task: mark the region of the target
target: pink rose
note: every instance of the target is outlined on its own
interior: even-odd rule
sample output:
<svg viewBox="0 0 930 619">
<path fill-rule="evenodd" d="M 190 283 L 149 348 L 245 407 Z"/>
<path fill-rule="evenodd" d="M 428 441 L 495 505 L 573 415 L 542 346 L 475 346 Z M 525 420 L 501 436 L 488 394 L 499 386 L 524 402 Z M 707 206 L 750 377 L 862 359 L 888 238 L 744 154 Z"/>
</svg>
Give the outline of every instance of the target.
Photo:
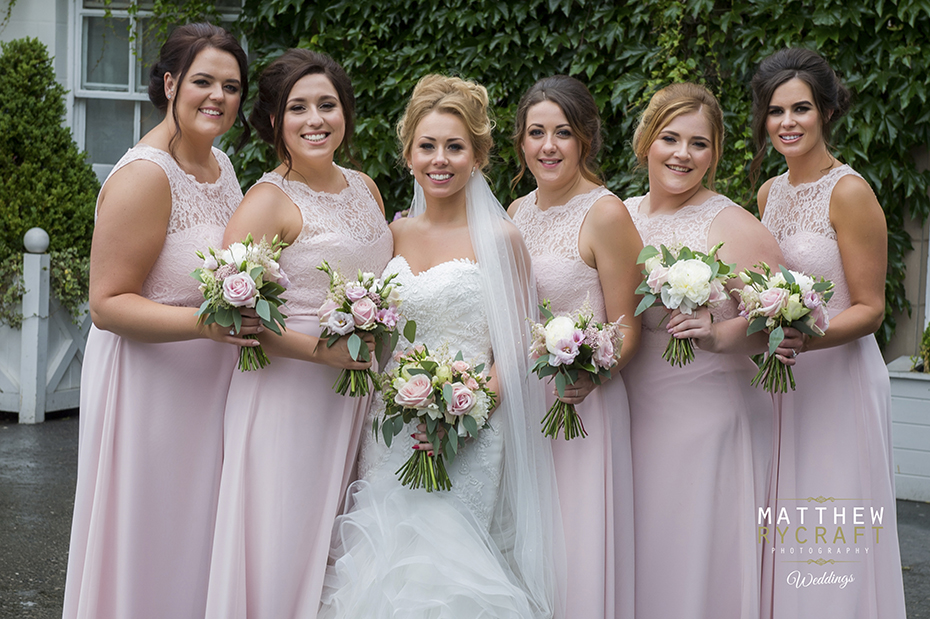
<svg viewBox="0 0 930 619">
<path fill-rule="evenodd" d="M 813 327 L 815 331 L 820 331 L 821 333 L 825 333 L 829 325 L 830 318 L 827 310 L 822 304 L 811 310 L 811 315 L 814 319 L 814 323 Z"/>
<path fill-rule="evenodd" d="M 759 293 L 759 302 L 760 306 L 759 310 L 764 317 L 776 317 L 785 305 L 789 297 L 789 291 L 782 288 L 770 288 Z"/>
<path fill-rule="evenodd" d="M 284 270 L 279 268 L 279 275 L 276 281 L 279 285 L 286 289 L 290 287 L 290 282 Z"/>
<path fill-rule="evenodd" d="M 597 366 L 604 369 L 610 369 L 614 364 L 614 345 L 609 333 L 606 331 L 601 331 L 597 338 L 597 346 L 594 352 L 593 359 Z"/>
<path fill-rule="evenodd" d="M 669 269 L 663 266 L 658 266 L 652 271 L 651 271 L 646 281 L 653 294 L 659 294 L 663 285 L 668 281 L 668 277 Z"/>
<path fill-rule="evenodd" d="M 470 371 L 470 365 L 462 360 L 456 360 L 452 362 L 451 366 L 454 371 L 461 374 Z"/>
<path fill-rule="evenodd" d="M 710 295 L 708 299 L 708 305 L 715 306 L 727 301 L 729 297 L 723 284 L 718 280 L 713 280 L 710 285 Z"/>
<path fill-rule="evenodd" d="M 334 311 L 339 307 L 332 299 L 327 299 L 323 304 L 318 311 L 319 322 L 324 325 L 329 319 L 333 311 Z"/>
<path fill-rule="evenodd" d="M 254 283 L 247 273 L 238 273 L 227 278 L 223 282 L 223 298 L 231 305 L 237 307 L 254 307 L 256 303 L 257 290 Z"/>
<path fill-rule="evenodd" d="M 395 403 L 405 408 L 421 409 L 433 401 L 432 394 L 433 387 L 430 378 L 423 374 L 415 374 L 411 378 L 404 386 L 399 389 L 395 397 Z"/>
<path fill-rule="evenodd" d="M 355 302 L 366 296 L 367 296 L 367 290 L 363 287 L 357 284 L 351 283 L 346 285 L 345 292 L 346 296 L 350 301 Z"/>
<path fill-rule="evenodd" d="M 356 327 L 363 330 L 370 330 L 375 324 L 378 314 L 378 310 L 374 303 L 367 296 L 361 298 L 353 303 L 351 307 L 351 312 L 356 324 Z"/>
<path fill-rule="evenodd" d="M 475 406 L 476 398 L 472 390 L 461 383 L 452 383 L 453 393 L 451 405 L 449 410 L 450 414 L 459 416 L 467 413 Z"/>
<path fill-rule="evenodd" d="M 480 386 L 477 380 L 473 377 L 469 376 L 465 381 L 465 386 L 469 388 L 470 390 L 474 391 L 478 390 Z"/>
</svg>

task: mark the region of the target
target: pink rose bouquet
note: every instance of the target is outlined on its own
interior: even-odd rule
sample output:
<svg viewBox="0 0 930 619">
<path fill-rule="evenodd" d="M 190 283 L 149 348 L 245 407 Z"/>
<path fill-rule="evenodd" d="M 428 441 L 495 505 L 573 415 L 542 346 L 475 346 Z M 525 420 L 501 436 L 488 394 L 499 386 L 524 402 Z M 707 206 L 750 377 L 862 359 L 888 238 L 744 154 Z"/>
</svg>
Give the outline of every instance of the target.
<svg viewBox="0 0 930 619">
<path fill-rule="evenodd" d="M 784 338 L 784 326 L 790 326 L 812 337 L 823 336 L 829 325 L 829 315 L 825 306 L 833 294 L 834 282 L 787 269 L 779 264 L 779 271 L 774 273 L 766 263 L 756 265 L 763 273 L 745 270 L 739 276 L 745 285 L 740 291 L 739 315 L 749 320 L 748 335 L 763 330 L 769 331 L 769 345 L 767 355 L 750 384 L 757 386 L 761 383 L 768 392 L 786 392 L 789 385 L 793 391 L 796 387 L 791 367 L 778 362 L 773 353 Z"/>
<path fill-rule="evenodd" d="M 580 372 L 587 372 L 595 384 L 601 384 L 601 380 L 611 378 L 611 368 L 618 363 L 623 338 L 619 321 L 611 323 L 598 323 L 593 320 L 593 312 L 587 300 L 573 316 L 553 316 L 548 300 L 538 307 L 546 322 L 532 324 L 533 343 L 530 348 L 530 359 L 536 361 L 531 369 L 541 379 L 553 375 L 559 395 L 563 397 L 565 388 L 578 380 Z M 560 430 L 564 428 L 564 438 L 569 440 L 579 436 L 583 438 L 588 436 L 574 406 L 556 399 L 542 421 L 544 436 L 557 439 Z"/>
<path fill-rule="evenodd" d="M 417 450 L 397 472 L 401 483 L 412 488 L 425 488 L 427 492 L 451 489 L 452 484 L 446 470 L 446 461 L 451 463 L 467 438 L 477 436 L 479 430 L 484 428 L 496 402 L 496 394 L 488 388 L 483 364 L 474 365 L 463 360 L 461 352 L 452 357 L 445 346 L 432 355 L 425 346 L 417 346 L 405 352 L 394 354 L 396 365 L 391 372 L 382 376 L 382 393 L 385 409 L 383 416 L 374 420 L 373 427 L 376 436 L 380 433 L 388 446 L 407 424 L 413 422 L 426 424 L 426 436 L 435 448 L 435 456 Z"/>
<path fill-rule="evenodd" d="M 285 316 L 278 309 L 286 300 L 279 296 L 290 285 L 285 274 L 278 263 L 282 249 L 287 246 L 275 237 L 270 244 L 264 239 L 256 243 L 250 235 L 242 242 L 233 244 L 221 252 L 209 247 L 206 254 L 198 251 L 197 255 L 204 261 L 203 266 L 193 271 L 192 276 L 200 282 L 200 289 L 205 299 L 195 315 L 206 325 L 216 322 L 224 328 L 232 328 L 237 334 L 240 330 L 242 321 L 241 308 L 254 309 L 260 318 L 264 327 L 279 335 L 284 327 Z M 243 371 L 261 369 L 271 362 L 261 347 L 240 347 L 239 369 Z M 256 339 L 250 334 L 246 339 Z"/>
<path fill-rule="evenodd" d="M 327 338 L 327 346 L 332 346 L 343 336 L 348 335 L 348 349 L 353 358 L 359 361 L 370 360 L 369 351 L 356 331 L 370 332 L 375 338 L 376 356 L 380 358 L 385 350 L 394 351 L 398 338 L 397 325 L 400 315 L 398 310 L 401 300 L 398 290 L 400 284 L 392 282 L 397 274 L 392 274 L 383 280 L 376 278 L 374 274 L 359 271 L 355 279 L 350 281 L 324 261 L 318 268 L 330 277 L 329 294 L 319 310 L 319 318 L 322 329 L 321 338 Z M 341 372 L 333 388 L 340 394 L 354 397 L 367 395 L 376 376 L 372 370 L 345 370 Z M 408 321 L 408 328 L 416 329 L 412 321 Z"/>
<path fill-rule="evenodd" d="M 714 307 L 729 298 L 724 287 L 726 281 L 734 276 L 735 265 L 720 262 L 715 255 L 723 243 L 719 243 L 707 255 L 682 246 L 677 254 L 663 245 L 658 250 L 653 246 L 646 246 L 640 254 L 637 262 L 644 265 L 644 280 L 635 291 L 644 297 L 634 313 L 638 316 L 653 305 L 662 305 L 670 310 L 677 309 L 688 316 L 696 309 L 703 306 Z M 670 364 L 681 367 L 694 359 L 693 341 L 689 338 L 682 339 L 671 337 L 663 356 Z"/>
</svg>

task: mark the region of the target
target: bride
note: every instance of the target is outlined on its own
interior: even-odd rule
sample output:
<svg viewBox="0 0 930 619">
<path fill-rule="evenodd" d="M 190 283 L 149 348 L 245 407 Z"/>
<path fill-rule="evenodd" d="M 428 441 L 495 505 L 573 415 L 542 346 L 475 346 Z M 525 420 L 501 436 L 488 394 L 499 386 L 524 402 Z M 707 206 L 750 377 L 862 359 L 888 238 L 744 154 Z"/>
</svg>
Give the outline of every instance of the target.
<svg viewBox="0 0 930 619">
<path fill-rule="evenodd" d="M 490 191 L 481 171 L 487 162 L 492 144 L 487 92 L 482 86 L 456 78 L 431 75 L 420 80 L 397 128 L 405 161 L 416 182 L 412 215 L 392 224 L 395 254 L 384 273 L 395 273 L 402 287 L 404 315 L 417 323 L 416 343 L 434 350 L 442 344 L 476 362 L 491 361 L 491 388 L 499 395 L 499 405 L 477 439 L 468 441 L 449 468 L 453 490 L 433 493 L 401 486 L 395 473 L 413 449 L 432 449 L 421 432 L 411 424 L 388 447 L 369 431 L 364 435 L 359 463 L 359 480 L 349 488 L 345 514 L 337 519 L 319 618 L 539 618 L 562 617 L 559 568 L 562 557 L 551 451 L 539 428 L 544 405 L 538 381 L 527 379 L 528 316 L 534 316 L 536 302 L 529 257 L 519 234 Z M 380 402 L 373 403 L 368 423 L 384 409 Z"/>
</svg>

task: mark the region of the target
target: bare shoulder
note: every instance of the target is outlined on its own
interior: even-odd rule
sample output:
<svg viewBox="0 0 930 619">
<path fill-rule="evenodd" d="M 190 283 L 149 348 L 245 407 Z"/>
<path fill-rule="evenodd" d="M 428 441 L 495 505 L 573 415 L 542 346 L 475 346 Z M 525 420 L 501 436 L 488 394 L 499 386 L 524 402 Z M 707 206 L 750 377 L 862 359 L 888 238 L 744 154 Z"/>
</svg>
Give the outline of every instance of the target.
<svg viewBox="0 0 930 619">
<path fill-rule="evenodd" d="M 507 213 L 512 219 L 515 218 L 520 206 L 527 196 L 525 195 L 516 199 L 511 203 L 507 209 Z"/>
<path fill-rule="evenodd" d="M 882 211 L 874 192 L 868 182 L 855 174 L 847 174 L 836 183 L 831 196 L 831 216 L 833 212 L 845 213 L 850 210 L 863 211 L 871 211 L 875 214 L 881 213 Z"/>
<path fill-rule="evenodd" d="M 776 177 L 772 177 L 765 181 L 757 193 L 757 204 L 759 209 L 760 215 L 764 213 L 764 210 L 767 203 L 767 199 L 773 182 Z"/>
<path fill-rule="evenodd" d="M 171 188 L 167 175 L 160 165 L 152 161 L 140 159 L 127 164 L 114 173 L 106 182 L 101 192 L 97 212 L 99 218 L 107 218 L 113 215 L 125 216 L 138 221 L 150 221 L 152 216 L 166 220 L 170 216 L 171 204 Z"/>
<path fill-rule="evenodd" d="M 627 208 L 621 199 L 612 194 L 602 197 L 593 203 L 587 215 L 587 220 L 598 225 L 612 226 L 625 225 L 632 225 L 632 219 Z"/>
<path fill-rule="evenodd" d="M 752 230 L 757 229 L 766 230 L 762 223 L 748 210 L 736 203 L 732 204 L 721 210 L 715 218 L 713 225 L 722 225 L 728 228 Z"/>
</svg>

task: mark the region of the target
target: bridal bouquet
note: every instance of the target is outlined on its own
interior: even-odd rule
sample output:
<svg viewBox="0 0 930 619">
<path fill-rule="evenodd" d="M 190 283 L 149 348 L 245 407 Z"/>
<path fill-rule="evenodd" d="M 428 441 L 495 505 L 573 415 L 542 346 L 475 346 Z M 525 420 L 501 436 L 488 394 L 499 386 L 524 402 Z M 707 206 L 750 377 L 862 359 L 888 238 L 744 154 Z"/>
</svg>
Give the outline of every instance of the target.
<svg viewBox="0 0 930 619">
<path fill-rule="evenodd" d="M 789 270 L 779 264 L 779 272 L 773 273 L 768 264 L 762 263 L 756 266 L 762 270 L 762 274 L 745 269 L 739 276 L 745 285 L 740 291 L 739 315 L 749 320 L 748 335 L 762 330 L 769 330 L 769 344 L 768 353 L 758 372 L 751 382 L 754 387 L 762 383 L 765 390 L 771 392 L 786 392 L 789 385 L 793 391 L 796 387 L 791 367 L 778 362 L 773 353 L 784 338 L 784 326 L 790 326 L 810 336 L 822 336 L 828 327 L 830 318 L 825 305 L 832 296 L 834 283 L 823 278 L 814 278 L 803 273 Z"/>
<path fill-rule="evenodd" d="M 205 299 L 196 315 L 206 326 L 215 322 L 238 333 L 241 328 L 243 308 L 255 309 L 264 326 L 280 336 L 286 317 L 277 309 L 287 300 L 279 297 L 289 284 L 288 279 L 278 262 L 282 250 L 286 245 L 275 237 L 269 244 L 264 238 L 259 242 L 255 242 L 250 234 L 243 242 L 231 244 L 226 250 L 218 251 L 209 247 L 206 253 L 198 251 L 196 255 L 203 260 L 203 266 L 193 271 L 192 276 L 201 282 L 200 290 Z M 253 347 L 240 347 L 239 369 L 243 371 L 254 370 L 265 367 L 270 361 L 261 346 Z M 246 335 L 245 339 L 256 339 L 255 335 Z"/>
<path fill-rule="evenodd" d="M 573 316 L 553 316 L 548 299 L 539 308 L 545 323 L 531 323 L 533 342 L 530 348 L 530 359 L 536 361 L 531 369 L 540 378 L 554 375 L 558 394 L 563 397 L 566 386 L 577 382 L 580 372 L 587 372 L 595 384 L 601 384 L 601 379 L 610 378 L 610 369 L 618 363 L 623 338 L 619 321 L 611 323 L 598 323 L 593 321 L 593 311 L 587 300 Z M 563 427 L 565 440 L 587 436 L 582 422 L 573 405 L 556 399 L 542 421 L 544 436 L 556 438 Z"/>
<path fill-rule="evenodd" d="M 435 449 L 435 456 L 430 452 L 416 451 L 397 472 L 401 483 L 412 488 L 425 488 L 427 492 L 451 489 L 452 485 L 445 466 L 446 461 L 451 463 L 467 437 L 476 437 L 480 429 L 486 427 L 488 418 L 495 405 L 497 395 L 488 388 L 484 364 L 473 365 L 463 360 L 461 352 L 452 357 L 445 346 L 432 355 L 425 346 L 417 346 L 407 351 L 395 354 L 396 368 L 382 377 L 382 395 L 386 409 L 380 421 L 380 431 L 387 445 L 411 421 L 426 424 L 426 434 Z M 376 437 L 379 431 L 379 419 L 375 418 L 373 427 Z"/>
<path fill-rule="evenodd" d="M 718 243 L 707 255 L 682 246 L 676 253 L 662 245 L 659 250 L 648 244 L 640 253 L 637 263 L 644 264 L 644 280 L 635 291 L 644 296 L 635 312 L 637 316 L 649 308 L 660 303 L 670 310 L 677 309 L 688 316 L 696 309 L 703 306 L 713 307 L 729 299 L 724 286 L 725 282 L 734 276 L 735 265 L 722 262 L 715 257 L 722 243 Z M 672 336 L 662 357 L 671 364 L 681 367 L 694 359 L 693 341 L 689 338 L 678 339 Z"/>
<path fill-rule="evenodd" d="M 398 340 L 397 324 L 400 317 L 398 309 L 401 299 L 398 291 L 399 283 L 392 283 L 397 274 L 392 274 L 383 280 L 376 278 L 374 274 L 360 271 L 354 279 L 348 280 L 325 261 L 317 268 L 329 275 L 330 283 L 327 298 L 319 310 L 319 318 L 322 329 L 321 338 L 327 338 L 327 346 L 332 347 L 342 336 L 349 335 L 347 343 L 350 354 L 356 361 L 370 361 L 369 350 L 356 331 L 368 332 L 374 336 L 376 357 L 381 357 L 386 343 L 392 352 Z M 333 387 L 340 395 L 365 396 L 370 392 L 370 384 L 376 381 L 376 374 L 370 368 L 363 370 L 343 369 Z M 409 320 L 406 328 L 415 329 L 413 322 Z"/>
</svg>

